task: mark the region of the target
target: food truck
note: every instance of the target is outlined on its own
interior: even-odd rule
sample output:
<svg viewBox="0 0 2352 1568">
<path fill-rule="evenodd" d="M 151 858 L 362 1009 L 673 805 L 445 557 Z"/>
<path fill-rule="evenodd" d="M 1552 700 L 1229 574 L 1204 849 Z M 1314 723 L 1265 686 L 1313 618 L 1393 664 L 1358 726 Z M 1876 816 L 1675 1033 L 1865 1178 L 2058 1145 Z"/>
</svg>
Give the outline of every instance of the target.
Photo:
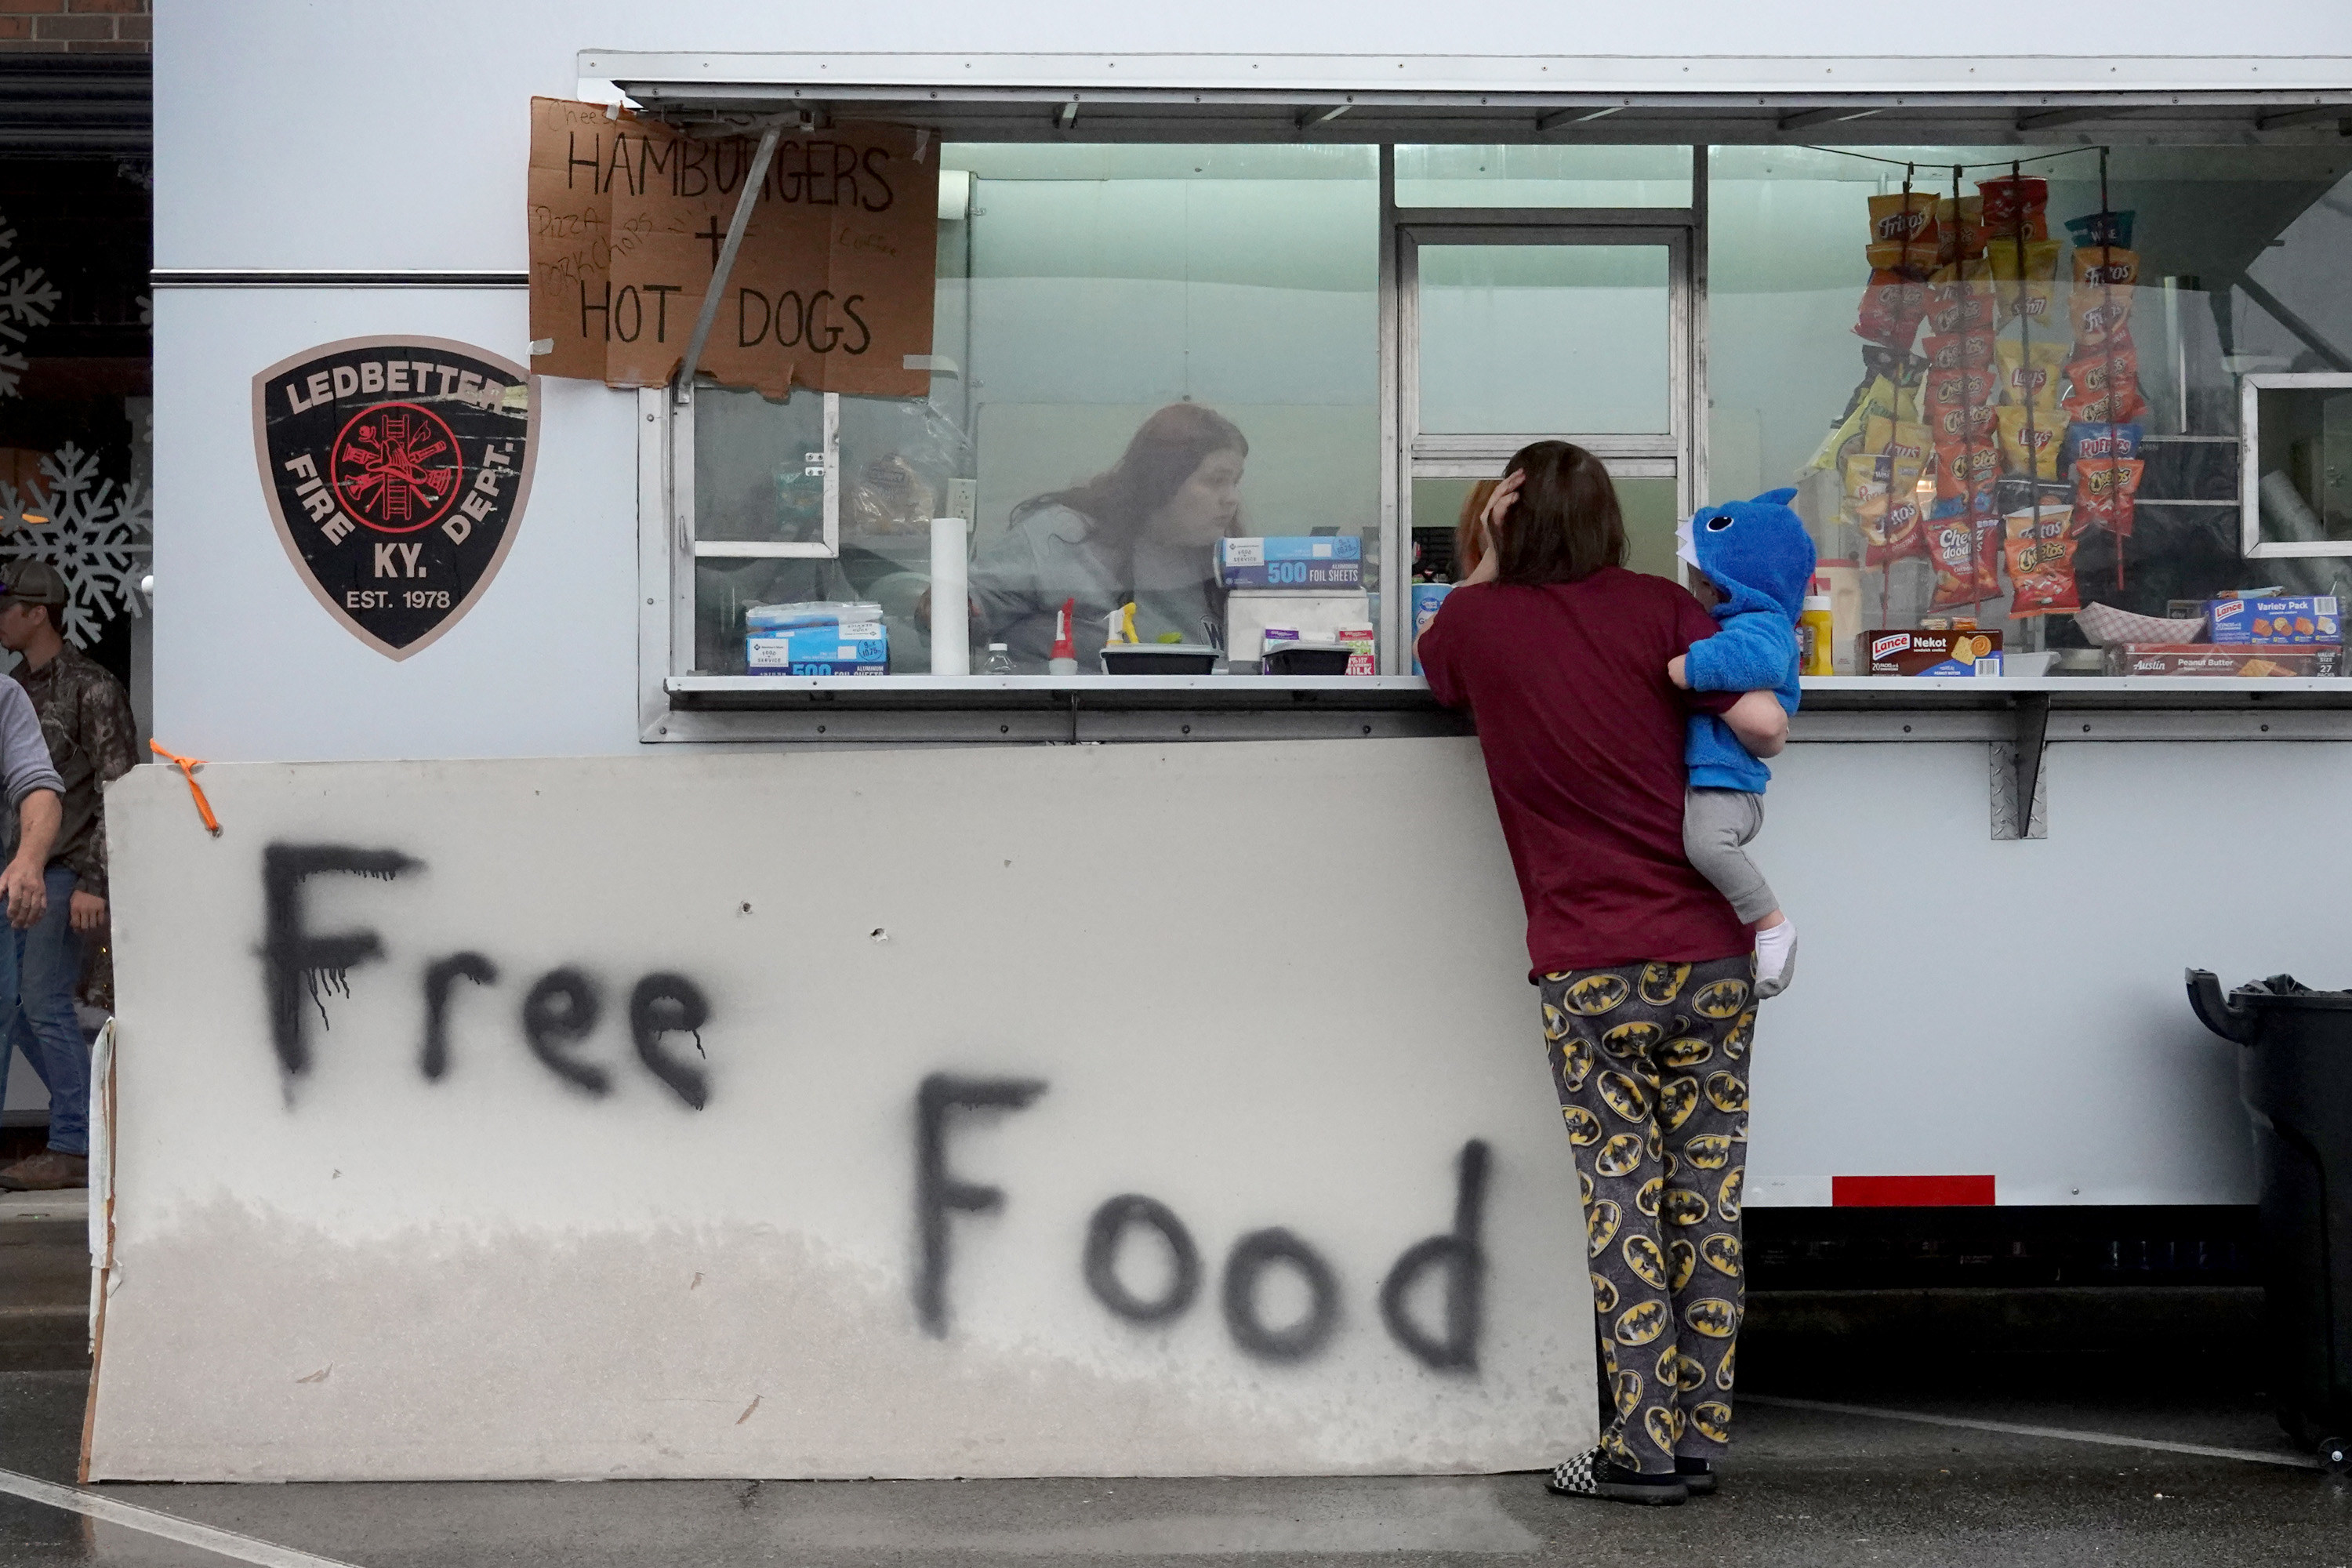
<svg viewBox="0 0 2352 1568">
<path fill-rule="evenodd" d="M 1609 463 L 1638 570 L 1676 576 L 1675 527 L 1700 505 L 1788 489 L 1821 556 L 1810 670 L 1758 852 L 1804 931 L 1799 981 L 1759 1025 L 1748 1207 L 2079 1210 L 2084 1230 L 2252 1201 L 2252 1165 L 2231 1058 L 2183 1006 L 2181 970 L 2341 977 L 2352 491 L 2352 32 L 2317 5 L 2177 19 L 2163 44 L 2002 1 L 1977 13 L 1972 53 L 1858 6 L 1581 16 L 1193 9 L 1186 18 L 929 5 L 814 17 L 720 0 L 645 8 L 421 1 L 390 11 L 165 7 L 155 67 L 153 734 L 200 769 L 142 768 L 110 797 L 119 892 L 93 1477 L 1003 1474 L 1496 1468 L 1540 1462 L 1591 1407 L 1575 1184 L 1546 1086 L 1514 895 L 1467 720 L 1431 702 L 1410 639 L 1448 585 L 1464 498 L 1529 440 L 1565 437 Z M 1403 1259 L 1485 1268 L 1483 1300 Z"/>
</svg>

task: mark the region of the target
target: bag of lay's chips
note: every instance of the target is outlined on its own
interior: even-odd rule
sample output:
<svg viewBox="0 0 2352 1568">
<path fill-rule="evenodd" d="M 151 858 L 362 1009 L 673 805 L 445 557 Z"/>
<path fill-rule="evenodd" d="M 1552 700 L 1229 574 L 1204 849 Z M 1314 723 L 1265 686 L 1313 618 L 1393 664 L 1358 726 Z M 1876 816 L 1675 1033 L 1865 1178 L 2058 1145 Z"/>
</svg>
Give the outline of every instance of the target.
<svg viewBox="0 0 2352 1568">
<path fill-rule="evenodd" d="M 2111 458 L 2131 459 L 2138 456 L 2144 427 L 2137 424 L 2069 424 L 2062 450 L 2062 465 L 2068 468 L 2086 459 Z"/>
<path fill-rule="evenodd" d="M 1996 346 L 2000 369 L 1999 403 L 2021 406 L 2030 402 L 2038 407 L 2055 411 L 2059 399 L 2062 375 L 2069 348 L 2063 342 L 2021 342 L 2002 339 Z"/>
<path fill-rule="evenodd" d="M 2010 614 L 2014 619 L 2072 612 L 2081 608 L 2074 569 L 2076 538 L 2068 508 L 2059 507 L 2034 513 L 2013 513 L 2004 518 L 2006 563 L 2013 591 Z"/>
<path fill-rule="evenodd" d="M 2013 405 L 2000 407 L 1997 413 L 2002 464 L 2007 473 L 2055 480 L 2063 424 L 2048 411 Z"/>
<path fill-rule="evenodd" d="M 1959 198 L 1942 197 L 1937 204 L 1939 263 L 1948 263 L 1984 257 L 1988 244 L 1982 219 L 1982 199 L 1979 195 Z"/>
<path fill-rule="evenodd" d="M 2129 537 L 2134 528 L 2136 494 L 2145 468 L 2144 460 L 2107 458 L 2078 459 L 2074 469 L 2075 509 L 2086 526 L 2096 526 L 2120 538 Z"/>
<path fill-rule="evenodd" d="M 2004 324 L 2021 316 L 2036 325 L 2052 321 L 2060 247 L 2059 241 L 2029 241 L 2021 247 L 2011 238 L 1995 237 L 1986 257 L 1994 275 L 2000 321 Z"/>
<path fill-rule="evenodd" d="M 2001 176 L 1977 182 L 1981 202 L 1981 219 L 1990 244 L 2020 234 L 2029 241 L 2047 239 L 2046 213 L 2049 184 L 2045 178 L 2021 174 Z"/>
<path fill-rule="evenodd" d="M 1855 454 L 1843 458 L 1841 519 L 1868 534 L 1881 524 L 1885 514 L 1892 475 L 1892 460 L 1882 455 Z"/>
<path fill-rule="evenodd" d="M 1872 345 L 1864 345 L 1864 377 L 1851 395 L 1845 411 L 1805 465 L 1807 471 L 1821 470 L 1839 471 L 1843 458 L 1859 449 L 1867 420 L 1874 416 L 1894 418 L 1897 400 L 1895 386 L 1885 370 L 1873 361 Z"/>
<path fill-rule="evenodd" d="M 1994 333 L 1989 329 L 1979 328 L 1963 331 L 1927 337 L 1922 345 L 1930 371 L 1940 369 L 1983 368 L 1994 363 Z"/>
<path fill-rule="evenodd" d="M 1975 516 L 1961 511 L 1958 503 L 1943 503 L 1935 508 L 1926 524 L 1927 551 L 1936 581 L 1929 608 L 1947 610 L 1977 604 L 1998 595 L 2001 528 L 1998 516 Z"/>
<path fill-rule="evenodd" d="M 1907 460 L 1923 465 L 1927 461 L 1931 447 L 1930 431 L 1926 425 L 1874 416 L 1866 423 L 1863 450 L 1867 453 L 1886 455 L 1899 461 Z"/>
<path fill-rule="evenodd" d="M 1868 414 L 1865 405 L 1858 401 L 1837 425 L 1833 426 L 1804 467 L 1807 472 L 1837 469 L 1850 445 L 1859 443 Z"/>
</svg>

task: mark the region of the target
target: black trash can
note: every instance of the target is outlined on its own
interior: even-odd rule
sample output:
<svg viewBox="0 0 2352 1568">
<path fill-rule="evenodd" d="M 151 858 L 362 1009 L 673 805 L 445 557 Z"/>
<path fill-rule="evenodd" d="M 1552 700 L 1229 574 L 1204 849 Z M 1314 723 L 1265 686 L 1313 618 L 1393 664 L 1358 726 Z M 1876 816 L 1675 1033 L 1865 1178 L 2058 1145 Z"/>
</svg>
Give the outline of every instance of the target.
<svg viewBox="0 0 2352 1568">
<path fill-rule="evenodd" d="M 2297 1441 L 2315 1445 L 2327 1468 L 2342 1473 L 2352 1462 L 2352 992 L 2314 992 L 2284 974 L 2223 993 L 2211 972 L 2191 969 L 2187 976 L 2190 1005 L 2206 1026 L 2245 1047 L 2240 1058 L 2240 1093 L 2254 1124 L 2271 1352 L 2264 1357 L 2281 1424 Z"/>
</svg>

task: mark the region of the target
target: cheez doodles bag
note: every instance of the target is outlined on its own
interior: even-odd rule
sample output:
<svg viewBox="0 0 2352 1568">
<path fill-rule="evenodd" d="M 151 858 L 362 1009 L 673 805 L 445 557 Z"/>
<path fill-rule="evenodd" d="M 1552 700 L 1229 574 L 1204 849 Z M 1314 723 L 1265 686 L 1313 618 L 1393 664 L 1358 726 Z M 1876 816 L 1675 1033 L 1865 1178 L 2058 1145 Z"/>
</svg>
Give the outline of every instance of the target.
<svg viewBox="0 0 2352 1568">
<path fill-rule="evenodd" d="M 1930 609 L 1944 610 L 1977 604 L 1998 595 L 2001 529 L 1998 517 L 1961 513 L 1957 502 L 1939 505 L 1926 525 L 1928 552 L 1936 580 Z"/>
</svg>

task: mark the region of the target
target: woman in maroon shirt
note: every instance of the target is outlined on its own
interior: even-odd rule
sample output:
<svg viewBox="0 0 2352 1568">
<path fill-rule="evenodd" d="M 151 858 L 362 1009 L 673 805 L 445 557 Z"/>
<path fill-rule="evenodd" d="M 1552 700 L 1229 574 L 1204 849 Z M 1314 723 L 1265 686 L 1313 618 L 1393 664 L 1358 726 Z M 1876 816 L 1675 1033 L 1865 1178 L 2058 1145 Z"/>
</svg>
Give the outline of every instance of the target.
<svg viewBox="0 0 2352 1568">
<path fill-rule="evenodd" d="M 1616 1413 L 1597 1447 L 1559 1465 L 1549 1484 L 1560 1493 L 1670 1505 L 1715 1489 L 1711 1462 L 1727 1444 L 1736 1338 L 1744 1308 L 1740 1196 L 1747 1135 L 1747 1059 L 1754 1026 L 1751 932 L 1684 855 L 1685 734 L 1692 712 L 1719 712 L 1758 756 L 1775 754 L 1786 739 L 1786 715 L 1769 692 L 1733 697 L 1681 691 L 1667 677 L 1667 663 L 1716 629 L 1705 608 L 1676 583 L 1624 570 L 1624 533 L 1614 489 L 1601 460 L 1568 442 L 1544 441 L 1516 454 L 1486 514 L 1490 547 L 1418 640 L 1417 652 L 1437 700 L 1474 711 L 1497 812 L 1526 903 L 1531 980 L 1539 986 L 1546 1047 L 1583 1189 L 1601 1352 Z"/>
</svg>

